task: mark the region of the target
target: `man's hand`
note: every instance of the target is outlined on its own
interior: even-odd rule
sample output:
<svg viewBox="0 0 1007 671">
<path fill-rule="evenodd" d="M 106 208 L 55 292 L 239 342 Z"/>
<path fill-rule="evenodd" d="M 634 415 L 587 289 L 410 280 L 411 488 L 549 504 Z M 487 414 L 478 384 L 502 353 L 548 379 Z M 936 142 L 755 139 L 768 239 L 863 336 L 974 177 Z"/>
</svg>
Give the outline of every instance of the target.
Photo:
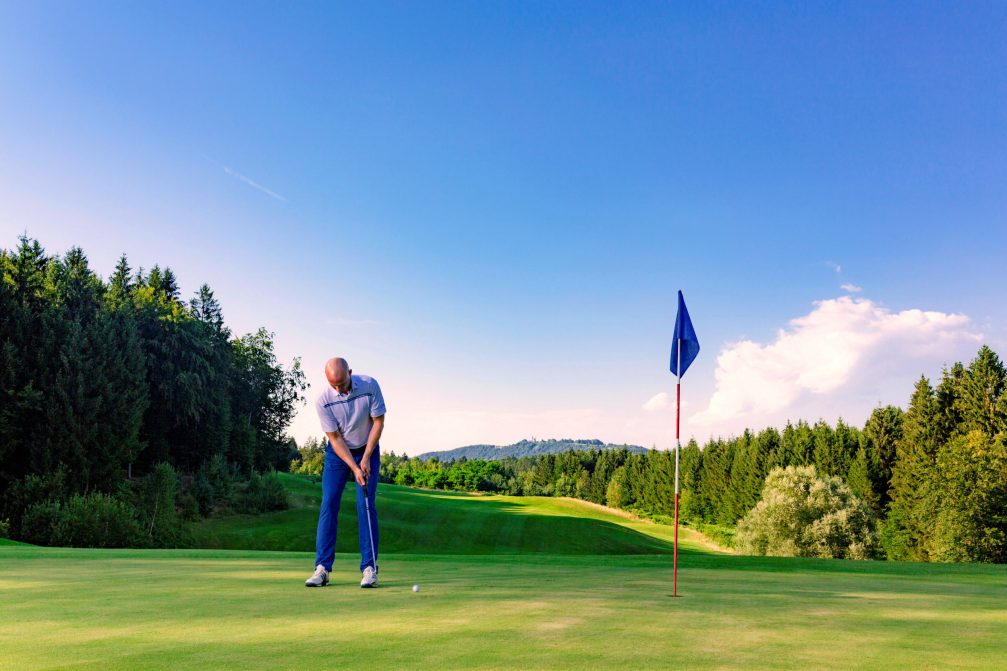
<svg viewBox="0 0 1007 671">
<path fill-rule="evenodd" d="M 369 474 L 364 472 L 361 468 L 358 467 L 353 471 L 356 482 L 362 487 L 366 487 L 366 484 Z"/>
<path fill-rule="evenodd" d="M 371 455 L 366 450 L 359 465 L 364 474 L 365 479 L 370 477 L 370 459 Z"/>
</svg>

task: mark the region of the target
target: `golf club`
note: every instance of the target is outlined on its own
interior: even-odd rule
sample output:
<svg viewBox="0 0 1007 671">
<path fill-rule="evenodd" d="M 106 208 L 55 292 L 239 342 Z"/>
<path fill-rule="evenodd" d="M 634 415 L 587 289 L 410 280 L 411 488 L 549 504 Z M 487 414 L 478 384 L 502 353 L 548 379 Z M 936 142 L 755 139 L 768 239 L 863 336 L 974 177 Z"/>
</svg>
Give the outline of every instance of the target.
<svg viewBox="0 0 1007 671">
<path fill-rule="evenodd" d="M 372 556 L 373 567 L 376 575 L 378 571 L 377 558 L 377 550 L 374 541 L 373 530 L 371 520 L 371 514 L 368 491 L 367 490 L 367 483 L 365 480 L 365 486 L 363 487 L 365 498 L 365 506 Z"/>
</svg>

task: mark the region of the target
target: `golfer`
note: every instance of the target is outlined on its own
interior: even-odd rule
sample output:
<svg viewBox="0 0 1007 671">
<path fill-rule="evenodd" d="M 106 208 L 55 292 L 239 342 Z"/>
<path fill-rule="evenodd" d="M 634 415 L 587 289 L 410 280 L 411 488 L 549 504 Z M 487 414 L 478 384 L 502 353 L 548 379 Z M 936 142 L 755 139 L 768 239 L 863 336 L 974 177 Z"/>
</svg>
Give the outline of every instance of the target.
<svg viewBox="0 0 1007 671">
<path fill-rule="evenodd" d="M 339 507 L 345 486 L 349 479 L 355 480 L 362 576 L 359 587 L 368 588 L 377 586 L 378 525 L 375 501 L 380 465 L 379 440 L 384 426 L 385 404 L 377 381 L 367 376 L 353 375 L 346 360 L 342 358 L 332 358 L 325 364 L 325 375 L 329 385 L 316 399 L 316 409 L 322 428 L 328 439 L 325 450 L 322 484 L 323 493 L 317 529 L 315 572 L 304 584 L 309 587 L 320 587 L 328 584 L 335 553 Z"/>
</svg>

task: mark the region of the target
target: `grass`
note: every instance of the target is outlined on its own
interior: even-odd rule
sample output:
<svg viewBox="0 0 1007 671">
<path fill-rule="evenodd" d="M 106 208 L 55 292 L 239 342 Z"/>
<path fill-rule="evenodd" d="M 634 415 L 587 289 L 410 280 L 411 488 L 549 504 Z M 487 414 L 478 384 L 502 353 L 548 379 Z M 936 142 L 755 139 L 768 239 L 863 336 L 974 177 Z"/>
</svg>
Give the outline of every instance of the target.
<svg viewBox="0 0 1007 671">
<path fill-rule="evenodd" d="M 574 500 L 543 497 L 479 496 L 453 492 L 433 491 L 383 484 L 379 488 L 377 507 L 381 524 L 380 551 L 386 554 L 514 554 L 537 553 L 564 554 L 651 554 L 672 552 L 673 528 L 628 518 L 615 512 Z M 321 494 L 320 485 L 307 477 L 279 474 L 293 501 L 292 509 L 263 515 L 238 515 L 206 520 L 192 527 L 196 548 L 313 551 Z M 348 486 L 341 505 L 337 552 L 357 553 L 357 524 L 354 494 Z M 680 530 L 681 547 L 693 550 L 702 548 L 702 537 L 687 529 Z"/>
<path fill-rule="evenodd" d="M 954 669 L 994 669 L 1006 667 L 1007 573 L 1003 567 L 894 564 L 691 555 L 680 572 L 680 599 L 671 599 L 671 560 L 665 556 L 395 555 L 382 560 L 382 588 L 360 591 L 354 566 L 338 565 L 330 588 L 310 590 L 300 586 L 311 566 L 311 554 L 206 550 L 157 551 L 60 549 L 4 546 L 0 556 L 0 668 L 185 669 L 370 668 L 594 669 L 599 668 Z M 420 594 L 409 591 L 413 582 L 422 585 Z"/>
<path fill-rule="evenodd" d="M 680 599 L 671 599 L 671 559 L 665 553 L 670 530 L 569 501 L 452 495 L 381 486 L 382 524 L 394 528 L 392 517 L 403 514 L 422 536 L 418 548 L 406 545 L 413 536 L 391 534 L 381 564 L 381 589 L 359 590 L 355 555 L 339 555 L 330 587 L 311 590 L 301 586 L 311 569 L 313 553 L 237 550 L 89 550 L 0 545 L 0 669 L 279 669 L 283 668 L 452 669 L 738 668 L 809 669 L 1007 669 L 1007 566 L 888 563 L 744 557 L 703 551 L 697 540 L 681 553 Z M 283 515 L 269 517 L 260 535 L 246 519 L 219 520 L 203 533 L 220 541 L 289 542 L 297 533 L 282 533 Z M 543 554 L 541 536 L 552 528 L 566 533 L 553 549 L 567 554 Z M 462 550 L 471 532 L 472 552 L 426 554 L 438 542 Z M 469 524 L 453 537 L 447 526 L 456 521 Z M 304 507 L 310 513 L 311 485 L 305 482 Z M 600 551 L 628 547 L 628 554 Z M 596 542 L 597 554 L 583 553 Z"/>
<path fill-rule="evenodd" d="M 20 542 L 5 538 L 0 538 L 0 546 L 6 546 L 27 545 Z"/>
</svg>

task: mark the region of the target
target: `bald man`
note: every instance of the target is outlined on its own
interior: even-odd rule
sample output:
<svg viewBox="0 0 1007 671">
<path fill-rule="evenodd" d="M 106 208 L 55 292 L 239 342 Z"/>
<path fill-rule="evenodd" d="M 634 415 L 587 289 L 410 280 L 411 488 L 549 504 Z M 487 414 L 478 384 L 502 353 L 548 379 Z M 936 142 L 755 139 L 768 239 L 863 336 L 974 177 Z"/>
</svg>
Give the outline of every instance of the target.
<svg viewBox="0 0 1007 671">
<path fill-rule="evenodd" d="M 328 386 L 316 399 L 316 409 L 322 428 L 328 439 L 325 452 L 322 485 L 323 494 L 316 536 L 315 572 L 304 584 L 309 587 L 322 587 L 328 584 L 335 553 L 339 507 L 344 489 L 350 478 L 356 482 L 356 499 L 361 557 L 361 588 L 377 587 L 378 525 L 375 498 L 380 466 L 379 440 L 384 426 L 385 404 L 377 381 L 367 376 L 353 374 L 345 359 L 337 357 L 326 362 L 325 371 Z"/>
</svg>

